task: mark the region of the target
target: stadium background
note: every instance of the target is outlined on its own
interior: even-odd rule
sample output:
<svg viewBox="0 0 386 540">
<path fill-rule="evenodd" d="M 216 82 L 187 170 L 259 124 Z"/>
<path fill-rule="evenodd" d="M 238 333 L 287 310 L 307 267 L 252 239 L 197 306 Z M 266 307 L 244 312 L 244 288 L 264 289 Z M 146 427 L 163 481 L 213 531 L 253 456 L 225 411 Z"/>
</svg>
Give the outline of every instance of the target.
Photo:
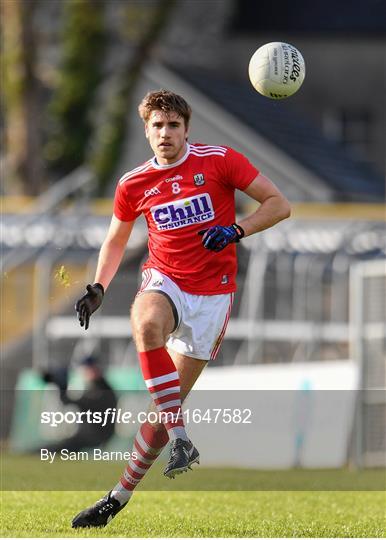
<svg viewBox="0 0 386 540">
<path fill-rule="evenodd" d="M 198 388 L 205 389 L 317 392 L 338 391 L 350 396 L 329 437 L 336 436 L 340 443 L 323 454 L 314 451 L 316 419 L 310 419 L 306 438 L 292 429 L 286 459 L 274 463 L 278 468 L 319 467 L 353 468 L 379 467 L 384 478 L 386 444 L 385 293 L 385 89 L 385 5 L 380 1 L 303 2 L 282 2 L 158 0 L 141 2 L 92 0 L 53 2 L 44 0 L 2 1 L 2 67 L 1 136 L 2 270 L 1 353 L 2 389 L 1 436 L 5 453 L 28 451 L 41 437 L 25 415 L 31 403 L 19 390 L 45 389 L 37 372 L 42 369 L 69 368 L 73 374 L 79 357 L 96 351 L 117 391 L 124 380 L 137 390 L 142 388 L 127 315 L 139 281 L 139 268 L 146 251 L 146 230 L 142 220 L 137 223 L 120 269 L 87 335 L 77 325 L 72 306 L 93 276 L 97 254 L 109 222 L 116 179 L 150 156 L 136 108 L 145 91 L 165 87 L 182 94 L 193 107 L 190 141 L 232 145 L 246 155 L 277 184 L 293 205 L 292 219 L 243 242 L 239 250 L 239 291 L 224 344 L 215 365 L 207 369 Z M 304 85 L 295 96 L 282 102 L 268 100 L 255 93 L 247 79 L 248 60 L 257 47 L 269 41 L 289 41 L 303 53 L 307 71 Z M 244 465 L 258 469 L 274 467 L 264 452 Z M 238 193 L 237 209 L 240 216 L 254 208 L 249 200 Z M 236 466 L 231 457 L 224 465 Z M 270 433 L 260 432 L 262 441 Z"/>
</svg>

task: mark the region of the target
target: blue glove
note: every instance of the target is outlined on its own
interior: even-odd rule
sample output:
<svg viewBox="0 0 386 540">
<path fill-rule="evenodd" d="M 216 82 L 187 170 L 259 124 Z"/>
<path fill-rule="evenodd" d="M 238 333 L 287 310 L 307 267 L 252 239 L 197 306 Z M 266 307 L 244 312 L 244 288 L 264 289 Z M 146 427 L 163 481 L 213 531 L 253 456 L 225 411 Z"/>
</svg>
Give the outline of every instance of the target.
<svg viewBox="0 0 386 540">
<path fill-rule="evenodd" d="M 207 249 L 218 252 L 224 249 L 228 244 L 233 243 L 238 243 L 244 236 L 244 230 L 240 226 L 234 223 L 230 226 L 224 227 L 225 226 L 216 225 L 210 228 L 199 231 L 198 234 L 203 236 L 202 240 L 203 246 Z"/>
</svg>

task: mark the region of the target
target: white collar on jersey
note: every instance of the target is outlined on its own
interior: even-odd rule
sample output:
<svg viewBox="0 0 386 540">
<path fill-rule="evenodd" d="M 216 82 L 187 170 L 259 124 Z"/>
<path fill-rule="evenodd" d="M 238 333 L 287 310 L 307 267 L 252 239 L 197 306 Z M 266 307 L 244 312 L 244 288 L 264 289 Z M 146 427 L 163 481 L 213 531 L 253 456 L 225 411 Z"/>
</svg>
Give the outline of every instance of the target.
<svg viewBox="0 0 386 540">
<path fill-rule="evenodd" d="M 190 152 L 190 144 L 186 143 L 187 148 L 185 154 L 177 161 L 173 163 L 169 164 L 162 165 L 158 163 L 155 156 L 151 159 L 151 163 L 154 168 L 159 169 L 169 169 L 178 166 L 184 162 L 187 158 Z"/>
</svg>

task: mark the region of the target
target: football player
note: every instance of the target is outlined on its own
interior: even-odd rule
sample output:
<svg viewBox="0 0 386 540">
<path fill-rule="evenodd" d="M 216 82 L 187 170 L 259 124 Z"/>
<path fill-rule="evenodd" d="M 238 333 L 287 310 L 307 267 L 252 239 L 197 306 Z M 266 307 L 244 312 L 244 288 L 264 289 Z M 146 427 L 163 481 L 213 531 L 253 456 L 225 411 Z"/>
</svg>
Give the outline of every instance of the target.
<svg viewBox="0 0 386 540">
<path fill-rule="evenodd" d="M 236 245 L 245 237 L 267 229 L 290 215 L 290 204 L 276 186 L 240 153 L 226 146 L 188 143 L 191 109 L 183 97 L 166 90 L 148 93 L 139 106 L 139 113 L 144 122 L 145 135 L 155 156 L 123 175 L 117 183 L 113 214 L 109 230 L 101 248 L 94 283 L 87 285 L 87 292 L 76 304 L 80 325 L 88 329 L 91 315 L 101 306 L 106 291 L 118 268 L 135 221 L 142 213 L 147 221 L 149 257 L 143 267 L 143 281 L 131 310 L 132 330 L 144 379 L 151 396 L 154 410 L 165 413 L 158 423 L 143 422 L 135 438 L 133 452 L 138 458 L 130 460 L 120 480 L 107 495 L 73 519 L 73 527 L 104 526 L 126 505 L 136 487 L 169 440 L 171 444 L 170 457 L 164 473 L 170 479 L 199 462 L 199 453 L 190 439 L 185 428 L 181 405 L 207 363 L 214 361 L 223 339 L 230 316 L 236 285 L 237 262 Z M 241 190 L 261 204 L 256 211 L 235 223 L 235 189 Z"/>
</svg>

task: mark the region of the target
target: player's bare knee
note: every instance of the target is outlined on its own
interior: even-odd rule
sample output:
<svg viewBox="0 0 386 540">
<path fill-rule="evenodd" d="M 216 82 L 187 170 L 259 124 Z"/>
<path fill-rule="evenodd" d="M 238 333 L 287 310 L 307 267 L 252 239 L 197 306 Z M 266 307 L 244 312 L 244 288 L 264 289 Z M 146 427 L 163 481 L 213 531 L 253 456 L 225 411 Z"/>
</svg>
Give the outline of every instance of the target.
<svg viewBox="0 0 386 540">
<path fill-rule="evenodd" d="M 132 307 L 131 314 L 131 321 L 133 336 L 138 350 L 149 350 L 164 346 L 169 335 L 172 329 L 173 321 L 169 320 L 171 318 L 167 310 L 163 309 L 163 305 L 158 305 L 151 301 L 150 295 L 145 295 L 136 299 Z M 157 294 L 157 301 L 160 300 Z M 165 308 L 169 308 L 168 303 Z M 163 297 L 161 300 L 164 301 Z"/>
<path fill-rule="evenodd" d="M 165 344 L 165 338 L 161 322 L 157 318 L 143 317 L 136 319 L 132 318 L 133 333 L 136 344 L 139 350 L 149 350 L 164 346 Z"/>
</svg>

